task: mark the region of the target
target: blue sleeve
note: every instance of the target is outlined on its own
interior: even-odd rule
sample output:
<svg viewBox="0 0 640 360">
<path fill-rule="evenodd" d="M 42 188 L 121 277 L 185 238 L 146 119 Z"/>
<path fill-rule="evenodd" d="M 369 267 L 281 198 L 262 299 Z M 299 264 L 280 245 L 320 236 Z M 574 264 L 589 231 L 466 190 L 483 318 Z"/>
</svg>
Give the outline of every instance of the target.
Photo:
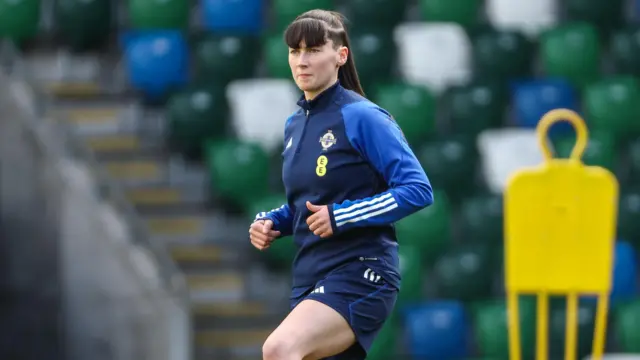
<svg viewBox="0 0 640 360">
<path fill-rule="evenodd" d="M 287 203 L 278 208 L 266 212 L 262 212 L 257 214 L 254 221 L 261 220 L 270 220 L 274 223 L 273 229 L 281 232 L 281 237 L 288 236 L 293 233 L 293 213 Z"/>
<path fill-rule="evenodd" d="M 397 124 L 388 113 L 369 102 L 364 101 L 346 106 L 343 110 L 346 135 L 351 144 L 377 171 L 386 180 L 389 190 L 364 199 L 350 199 L 330 207 L 330 214 L 335 233 L 355 227 L 383 225 L 393 223 L 433 203 L 433 192 L 428 178 Z"/>
</svg>

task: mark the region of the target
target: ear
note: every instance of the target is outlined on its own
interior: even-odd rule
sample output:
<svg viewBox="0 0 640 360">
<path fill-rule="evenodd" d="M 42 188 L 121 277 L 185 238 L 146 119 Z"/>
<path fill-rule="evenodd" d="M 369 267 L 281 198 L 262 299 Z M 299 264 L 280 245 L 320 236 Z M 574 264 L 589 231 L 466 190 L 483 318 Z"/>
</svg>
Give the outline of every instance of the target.
<svg viewBox="0 0 640 360">
<path fill-rule="evenodd" d="M 338 49 L 338 65 L 341 66 L 345 65 L 347 61 L 349 54 L 349 50 L 348 48 L 344 46 L 340 46 Z"/>
</svg>

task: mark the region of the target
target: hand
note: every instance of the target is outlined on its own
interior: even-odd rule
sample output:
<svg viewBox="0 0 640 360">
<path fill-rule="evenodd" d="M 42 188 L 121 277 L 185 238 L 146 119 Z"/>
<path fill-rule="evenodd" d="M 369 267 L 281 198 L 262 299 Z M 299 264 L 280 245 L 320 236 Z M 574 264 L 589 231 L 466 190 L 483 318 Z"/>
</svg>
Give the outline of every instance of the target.
<svg viewBox="0 0 640 360">
<path fill-rule="evenodd" d="M 314 205 L 307 201 L 306 204 L 307 207 L 313 214 L 309 216 L 306 222 L 309 226 L 309 229 L 316 235 L 320 236 L 322 238 L 326 238 L 332 236 L 333 232 L 330 219 L 328 207 L 325 205 L 322 206 Z"/>
<path fill-rule="evenodd" d="M 259 220 L 252 223 L 249 230 L 250 240 L 253 246 L 262 251 L 268 249 L 271 243 L 280 235 L 279 231 L 272 230 L 273 224 L 272 220 Z"/>
</svg>

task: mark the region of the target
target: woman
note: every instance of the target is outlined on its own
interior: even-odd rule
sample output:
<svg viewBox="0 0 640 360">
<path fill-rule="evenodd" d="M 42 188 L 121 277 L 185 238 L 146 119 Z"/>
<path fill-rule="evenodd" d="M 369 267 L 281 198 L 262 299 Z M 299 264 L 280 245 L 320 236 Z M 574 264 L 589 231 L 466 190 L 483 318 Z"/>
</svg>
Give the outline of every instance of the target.
<svg viewBox="0 0 640 360">
<path fill-rule="evenodd" d="M 321 10 L 312 10 L 297 17 L 285 31 L 285 40 L 289 47 L 289 62 L 295 82 L 304 93 L 298 103 L 300 109 L 286 120 L 283 159 L 283 179 L 288 203 L 277 209 L 258 214 L 249 231 L 252 244 L 263 251 L 278 237 L 292 234 L 299 250 L 293 264 L 292 311 L 267 339 L 263 347 L 263 360 L 300 360 L 328 358 L 350 360 L 364 359 L 375 337 L 394 307 L 400 284 L 398 265 L 398 248 L 393 223 L 431 204 L 433 200 L 431 186 L 427 177 L 396 124 L 387 112 L 365 98 L 356 70 L 342 16 L 338 13 Z"/>
</svg>

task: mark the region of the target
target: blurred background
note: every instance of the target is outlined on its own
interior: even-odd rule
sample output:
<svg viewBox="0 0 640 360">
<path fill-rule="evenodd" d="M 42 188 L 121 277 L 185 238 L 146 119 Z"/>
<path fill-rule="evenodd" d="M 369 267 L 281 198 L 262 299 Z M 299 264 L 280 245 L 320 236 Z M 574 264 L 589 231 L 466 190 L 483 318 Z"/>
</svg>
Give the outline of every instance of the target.
<svg viewBox="0 0 640 360">
<path fill-rule="evenodd" d="M 278 207 L 285 201 L 280 177 L 284 119 L 295 110 L 299 91 L 292 82 L 282 31 L 296 15 L 313 8 L 341 10 L 348 18 L 352 49 L 366 95 L 395 116 L 434 185 L 437 203 L 397 223 L 404 286 L 395 312 L 377 339 L 369 359 L 508 359 L 502 259 L 502 194 L 507 176 L 516 169 L 542 162 L 534 128 L 542 114 L 557 107 L 579 111 L 591 131 L 584 162 L 613 170 L 621 185 L 607 353 L 640 357 L 640 299 L 637 255 L 640 248 L 640 2 L 621 0 L 128 0 L 0 0 L 0 62 L 0 240 L 1 252 L 0 356 L 4 359 L 217 359 L 240 360 L 259 359 L 262 342 L 288 311 L 290 265 L 295 253 L 290 237 L 279 240 L 264 254 L 254 250 L 247 240 L 247 228 L 256 213 Z M 561 359 L 564 351 L 565 299 L 553 298 L 550 313 L 550 359 Z M 520 307 L 524 359 L 534 358 L 535 298 L 523 296 Z M 579 356 L 589 354 L 596 302 L 585 297 L 579 306 Z M 569 126 L 553 126 L 550 138 L 558 156 L 568 156 L 576 137 Z"/>
</svg>

